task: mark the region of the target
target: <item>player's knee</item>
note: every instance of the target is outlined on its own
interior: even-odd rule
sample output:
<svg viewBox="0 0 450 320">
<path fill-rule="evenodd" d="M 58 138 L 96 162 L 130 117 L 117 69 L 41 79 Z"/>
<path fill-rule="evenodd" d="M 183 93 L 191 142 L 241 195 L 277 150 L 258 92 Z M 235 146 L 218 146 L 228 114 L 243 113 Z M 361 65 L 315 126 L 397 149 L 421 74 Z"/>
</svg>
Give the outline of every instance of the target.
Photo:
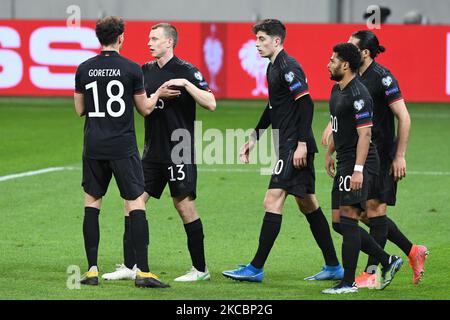
<svg viewBox="0 0 450 320">
<path fill-rule="evenodd" d="M 277 205 L 276 201 L 272 198 L 270 197 L 266 197 L 263 202 L 263 206 L 266 212 L 271 212 L 278 211 L 277 209 Z"/>
<path fill-rule="evenodd" d="M 128 213 L 134 210 L 144 210 L 145 212 L 145 203 L 143 195 L 140 195 L 139 197 L 133 200 L 125 200 L 125 211 Z"/>
<path fill-rule="evenodd" d="M 340 209 L 340 216 L 341 216 L 353 219 L 359 219 L 360 211 L 360 210 L 354 207 L 348 206 L 342 206 Z"/>
<path fill-rule="evenodd" d="M 183 203 L 177 203 L 176 202 L 175 207 L 179 214 L 184 224 L 192 222 L 198 219 L 199 217 L 196 210 L 194 205 L 191 203 L 181 202 Z"/>
<path fill-rule="evenodd" d="M 366 210 L 370 212 L 377 212 L 379 208 L 379 202 L 371 200 L 368 200 L 366 203 Z"/>
<path fill-rule="evenodd" d="M 102 198 L 95 198 L 87 194 L 85 196 L 85 202 L 84 200 L 85 207 L 92 207 L 98 209 L 100 209 L 101 208 Z"/>
<path fill-rule="evenodd" d="M 377 200 L 368 200 L 366 204 L 366 213 L 364 218 L 368 221 L 369 218 L 379 217 L 385 215 L 386 213 L 386 204 L 381 202 Z"/>
<path fill-rule="evenodd" d="M 319 206 L 317 199 L 314 195 L 308 195 L 304 198 L 302 198 L 296 197 L 296 201 L 300 211 L 304 214 L 308 214 L 313 212 L 317 210 Z"/>
<path fill-rule="evenodd" d="M 192 201 L 187 197 L 183 199 L 174 199 L 174 206 L 175 208 L 181 216 L 187 216 L 195 212 L 195 209 L 194 202 Z"/>
</svg>

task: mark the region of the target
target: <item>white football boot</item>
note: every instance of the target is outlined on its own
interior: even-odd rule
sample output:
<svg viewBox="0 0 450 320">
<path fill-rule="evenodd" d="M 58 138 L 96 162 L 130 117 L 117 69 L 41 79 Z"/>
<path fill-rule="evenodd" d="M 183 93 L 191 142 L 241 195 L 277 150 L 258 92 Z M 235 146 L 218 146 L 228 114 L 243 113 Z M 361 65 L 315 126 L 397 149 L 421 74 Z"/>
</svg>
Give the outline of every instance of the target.
<svg viewBox="0 0 450 320">
<path fill-rule="evenodd" d="M 134 280 L 136 277 L 137 267 L 135 264 L 132 269 L 130 269 L 123 264 L 119 264 L 121 265 L 115 265 L 117 266 L 116 271 L 109 273 L 103 274 L 102 277 L 105 280 Z"/>
<path fill-rule="evenodd" d="M 179 282 L 188 282 L 201 281 L 210 280 L 210 274 L 206 266 L 205 271 L 205 272 L 198 271 L 195 267 L 192 266 L 192 267 L 186 274 L 175 279 L 174 280 L 174 281 Z"/>
</svg>

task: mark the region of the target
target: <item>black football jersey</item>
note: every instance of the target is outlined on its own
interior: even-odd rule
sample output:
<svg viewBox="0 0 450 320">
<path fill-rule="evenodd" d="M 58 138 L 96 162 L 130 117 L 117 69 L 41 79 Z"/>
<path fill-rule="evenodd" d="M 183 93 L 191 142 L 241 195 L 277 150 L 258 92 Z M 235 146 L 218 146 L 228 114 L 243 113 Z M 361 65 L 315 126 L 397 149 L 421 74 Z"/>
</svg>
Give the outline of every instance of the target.
<svg viewBox="0 0 450 320">
<path fill-rule="evenodd" d="M 403 98 L 397 81 L 390 71 L 374 61 L 371 64 L 360 77 L 361 82 L 366 86 L 373 100 L 373 117 L 372 140 L 377 148 L 381 158 L 388 157 L 392 160 L 395 153 L 396 145 L 396 140 L 394 115 L 390 107 L 391 104 Z"/>
<path fill-rule="evenodd" d="M 126 158 L 137 152 L 134 119 L 134 94 L 144 94 L 143 75 L 139 65 L 123 57 L 115 51 L 102 51 L 100 55 L 90 58 L 78 66 L 75 77 L 75 91 L 84 95 L 85 112 L 84 141 L 84 157 L 102 160 Z"/>
<path fill-rule="evenodd" d="M 296 147 L 299 140 L 300 122 L 306 120 L 301 118 L 300 113 L 299 104 L 295 101 L 304 97 L 308 100 L 307 103 L 312 103 L 305 74 L 298 62 L 287 54 L 283 49 L 277 56 L 273 64 L 269 63 L 267 70 L 267 77 L 269 96 L 268 111 L 269 109 L 270 122 L 273 129 L 279 130 L 279 144 L 280 152 Z M 309 153 L 313 153 L 318 152 L 311 126 L 307 132 L 305 140 Z"/>
<path fill-rule="evenodd" d="M 329 103 L 331 118 L 333 137 L 338 163 L 338 169 L 351 167 L 355 166 L 357 145 L 359 138 L 357 128 L 372 127 L 372 99 L 366 87 L 360 81 L 358 77 L 356 77 L 349 82 L 345 88 L 341 90 L 338 84 L 333 86 Z M 378 170 L 378 157 L 373 143 L 371 143 L 365 165 L 369 172 L 375 174 Z"/>
<path fill-rule="evenodd" d="M 193 97 L 182 87 L 181 94 L 178 98 L 170 99 L 159 99 L 154 111 L 150 115 L 145 118 L 145 144 L 143 156 L 143 161 L 162 163 L 172 163 L 171 154 L 173 148 L 183 140 L 183 138 L 175 137 L 181 141 L 172 141 L 172 135 L 176 129 L 184 129 L 189 133 L 190 141 L 190 154 L 191 163 L 195 163 L 194 152 L 194 124 L 196 116 L 196 103 Z M 177 78 L 184 78 L 188 80 L 196 86 L 201 89 L 209 91 L 209 85 L 200 72 L 195 66 L 174 56 L 161 69 L 156 61 L 148 62 L 142 66 L 144 77 L 145 89 L 149 97 L 152 94 L 164 83 L 169 80 Z M 183 154 L 178 155 L 182 157 L 187 157 Z"/>
</svg>

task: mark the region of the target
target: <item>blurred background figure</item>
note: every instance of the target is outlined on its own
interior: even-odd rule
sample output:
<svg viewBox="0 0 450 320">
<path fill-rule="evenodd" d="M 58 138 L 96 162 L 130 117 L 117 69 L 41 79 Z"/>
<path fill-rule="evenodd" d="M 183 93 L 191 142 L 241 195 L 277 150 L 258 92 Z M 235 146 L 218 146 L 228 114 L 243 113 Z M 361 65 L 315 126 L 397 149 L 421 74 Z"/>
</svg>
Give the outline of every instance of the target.
<svg viewBox="0 0 450 320">
<path fill-rule="evenodd" d="M 428 24 L 430 23 L 429 18 L 425 16 L 420 12 L 417 10 L 411 10 L 404 15 L 404 24 Z"/>
</svg>

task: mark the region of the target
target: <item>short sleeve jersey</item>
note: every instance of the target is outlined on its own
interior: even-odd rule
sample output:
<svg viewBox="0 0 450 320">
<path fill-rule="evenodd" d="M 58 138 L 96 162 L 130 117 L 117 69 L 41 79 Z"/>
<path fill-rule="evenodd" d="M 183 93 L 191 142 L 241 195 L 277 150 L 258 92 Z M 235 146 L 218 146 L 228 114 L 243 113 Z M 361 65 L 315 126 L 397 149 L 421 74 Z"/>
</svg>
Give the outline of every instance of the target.
<svg viewBox="0 0 450 320">
<path fill-rule="evenodd" d="M 144 94 L 143 75 L 139 65 L 123 57 L 115 51 L 102 51 L 100 54 L 83 62 L 77 69 L 75 77 L 75 91 L 84 95 L 85 114 L 86 116 L 84 130 L 84 146 L 83 153 L 85 157 L 102 160 L 110 160 L 126 158 L 138 152 L 135 133 L 134 116 L 134 106 L 133 95 L 138 94 Z"/>
<path fill-rule="evenodd" d="M 394 115 L 390 107 L 390 105 L 399 100 L 403 99 L 398 82 L 389 70 L 374 61 L 360 77 L 361 82 L 366 86 L 373 100 L 373 126 L 372 139 L 378 151 L 381 159 L 387 156 L 393 160 L 392 156 L 395 152 L 396 145 Z"/>
<path fill-rule="evenodd" d="M 372 127 L 372 99 L 366 87 L 360 81 L 356 76 L 347 85 L 342 91 L 337 83 L 332 89 L 330 101 L 330 109 L 333 137 L 338 162 L 337 166 L 339 171 L 342 168 L 354 167 L 356 159 L 356 153 L 359 136 L 358 135 L 357 128 Z M 377 164 L 378 166 L 376 150 L 371 142 L 365 165 L 369 172 L 374 174 L 378 171 Z"/>
<path fill-rule="evenodd" d="M 145 144 L 143 156 L 143 161 L 162 163 L 172 163 L 171 153 L 174 147 L 181 142 L 190 144 L 190 158 L 193 164 L 195 162 L 194 153 L 194 124 L 196 116 L 196 103 L 193 97 L 182 87 L 181 94 L 178 98 L 170 99 L 159 99 L 154 111 L 150 115 L 145 118 Z M 164 83 L 169 80 L 177 78 L 184 78 L 188 80 L 200 89 L 210 91 L 208 84 L 199 70 L 193 65 L 174 56 L 161 69 L 156 61 L 148 62 L 142 66 L 144 77 L 145 89 L 149 97 L 152 94 Z M 175 132 L 173 142 L 171 137 L 175 130 L 180 130 L 179 133 Z M 188 132 L 190 141 L 180 141 L 186 138 Z M 178 156 L 187 157 L 183 153 Z M 181 153 L 186 149 L 182 148 Z"/>
<path fill-rule="evenodd" d="M 267 77 L 269 96 L 269 105 L 270 121 L 272 125 L 272 129 L 279 129 L 279 139 L 280 151 L 296 147 L 298 142 L 299 128 L 298 123 L 302 121 L 296 100 L 305 96 L 310 99 L 306 75 L 297 61 L 282 50 L 277 56 L 273 64 L 269 63 L 267 70 Z M 314 153 L 318 151 L 311 127 L 306 140 L 308 152 Z"/>
</svg>

